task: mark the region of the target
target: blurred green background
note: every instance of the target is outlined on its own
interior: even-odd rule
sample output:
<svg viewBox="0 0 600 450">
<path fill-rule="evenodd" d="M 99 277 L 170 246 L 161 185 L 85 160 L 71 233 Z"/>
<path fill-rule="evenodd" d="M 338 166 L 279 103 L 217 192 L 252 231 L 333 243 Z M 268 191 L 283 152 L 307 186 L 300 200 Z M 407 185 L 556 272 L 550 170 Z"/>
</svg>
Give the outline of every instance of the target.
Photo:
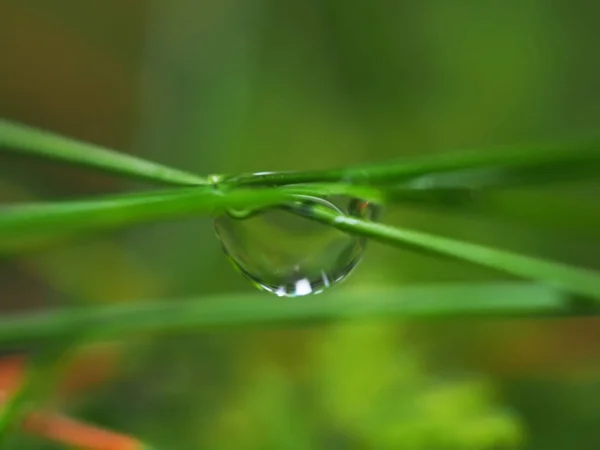
<svg viewBox="0 0 600 450">
<path fill-rule="evenodd" d="M 432 1 L 204 1 L 182 0 L 74 1 L 1 0 L 0 4 L 0 115 L 202 174 L 319 169 L 457 150 L 559 140 L 595 132 L 600 114 L 598 5 L 584 0 Z M 541 320 L 440 321 L 428 324 L 376 322 L 246 330 L 226 330 L 113 344 L 121 357 L 114 377 L 93 391 L 60 400 L 64 409 L 79 417 L 133 435 L 163 449 L 314 449 L 600 449 L 600 323 L 597 319 Z M 4 310 L 44 308 L 80 303 L 134 302 L 138 299 L 171 298 L 254 289 L 225 260 L 207 217 L 105 235 L 0 261 L 1 305 Z M 388 208 L 384 221 L 599 268 L 600 224 L 562 217 L 528 226 L 484 216 L 430 213 L 414 208 Z M 37 199 L 65 199 L 125 191 L 142 186 L 58 164 L 0 157 L 0 202 L 7 203 Z M 346 291 L 441 281 L 500 280 L 499 274 L 469 265 L 372 244 L 359 269 L 338 289 Z M 523 202 L 509 201 L 517 216 L 536 217 L 536 211 L 578 199 L 593 206 L 599 188 L 586 185 L 536 190 Z M 49 449 L 53 445 L 31 439 L 26 448 Z"/>
</svg>

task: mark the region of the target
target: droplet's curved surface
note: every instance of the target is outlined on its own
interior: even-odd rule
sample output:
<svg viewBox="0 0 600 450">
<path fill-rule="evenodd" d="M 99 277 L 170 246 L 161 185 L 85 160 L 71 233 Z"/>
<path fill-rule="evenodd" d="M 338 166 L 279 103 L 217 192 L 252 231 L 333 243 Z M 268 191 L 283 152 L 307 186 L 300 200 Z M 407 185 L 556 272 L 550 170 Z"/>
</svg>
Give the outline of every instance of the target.
<svg viewBox="0 0 600 450">
<path fill-rule="evenodd" d="M 214 219 L 214 228 L 225 252 L 235 267 L 258 288 L 280 296 L 295 297 L 319 293 L 343 280 L 358 264 L 365 250 L 366 238 L 348 235 L 334 228 L 302 216 L 285 207 L 277 207 L 257 211 L 253 213 L 233 211 Z M 376 206 L 361 200 L 341 197 L 327 199 L 305 196 L 291 207 L 296 208 L 309 208 L 311 204 L 317 204 L 331 209 L 336 212 L 370 220 L 374 218 Z"/>
</svg>

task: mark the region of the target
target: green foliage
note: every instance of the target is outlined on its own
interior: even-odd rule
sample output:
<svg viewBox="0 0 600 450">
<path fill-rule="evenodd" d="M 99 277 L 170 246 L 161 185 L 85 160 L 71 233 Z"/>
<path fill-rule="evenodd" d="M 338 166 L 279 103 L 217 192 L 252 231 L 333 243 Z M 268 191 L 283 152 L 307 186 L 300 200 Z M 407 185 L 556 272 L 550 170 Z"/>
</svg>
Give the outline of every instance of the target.
<svg viewBox="0 0 600 450">
<path fill-rule="evenodd" d="M 0 258 L 8 269 L 1 278 L 6 303 L 27 307 L 33 298 L 60 307 L 6 314 L 0 320 L 0 345 L 72 340 L 89 331 L 97 339 L 161 335 L 125 349 L 120 380 L 64 407 L 84 419 L 153 440 L 163 448 L 325 448 L 329 449 L 392 448 L 502 449 L 520 447 L 527 434 L 527 449 L 597 448 L 593 400 L 597 385 L 573 397 L 575 382 L 549 381 L 542 390 L 538 379 L 507 399 L 505 380 L 489 378 L 469 369 L 450 378 L 440 367 L 455 362 L 463 371 L 471 346 L 493 361 L 496 351 L 509 355 L 501 370 L 517 370 L 525 356 L 553 355 L 539 378 L 582 369 L 561 357 L 593 351 L 595 324 L 582 321 L 566 331 L 540 332 L 550 321 L 527 322 L 537 330 L 518 340 L 511 320 L 490 349 L 478 339 L 490 329 L 488 322 L 452 320 L 467 334 L 458 347 L 442 319 L 597 315 L 598 281 L 598 266 L 593 238 L 600 237 L 600 214 L 594 182 L 599 174 L 598 141 L 563 140 L 597 128 L 597 68 L 590 57 L 598 46 L 593 20 L 599 8 L 585 2 L 413 3 L 405 2 L 182 2 L 110 6 L 21 2 L 0 7 L 0 34 L 6 60 L 0 85 L 1 114 L 71 131 L 140 154 L 139 158 L 18 123 L 0 119 L 0 149 L 29 162 L 38 157 L 164 185 L 171 189 L 104 197 L 92 180 L 61 169 L 37 179 L 39 166 L 25 166 L 20 176 L 42 192 L 42 201 L 12 185 L 9 164 L 6 187 L 32 203 L 0 207 Z M 260 208 L 287 202 L 297 195 L 353 195 L 386 205 L 385 225 L 313 212 L 311 217 L 373 240 L 364 265 L 346 284 L 318 297 L 284 301 L 234 292 L 248 288 L 222 260 L 208 220 L 178 220 L 220 214 L 229 208 Z M 441 318 L 435 341 L 449 346 L 435 365 L 424 364 L 424 352 L 403 332 Z M 372 317 L 410 320 L 397 331 L 387 323 L 346 326 L 337 322 Z M 69 187 L 68 193 L 93 190 L 101 196 L 57 202 L 43 196 Z M 59 449 L 50 443 L 27 440 L 9 448 Z M 8 408 L 2 427 L 11 427 L 23 396 Z M 498 283 L 507 275 L 530 279 L 533 283 Z M 508 142 L 534 142 L 517 148 L 488 148 Z M 184 331 L 190 334 L 172 341 L 164 335 Z M 293 169 L 259 176 L 244 172 Z M 324 320 L 329 327 L 295 327 Z M 187 172 L 150 162 L 166 160 Z M 434 154 L 459 147 L 477 151 Z M 520 415 L 500 405 L 519 405 Z M 264 327 L 286 330 L 268 335 Z M 223 178 L 195 174 L 228 173 Z M 135 227 L 135 233 L 111 233 Z"/>
<path fill-rule="evenodd" d="M 422 449 L 506 449 L 519 448 L 523 440 L 523 430 L 512 412 L 494 407 L 495 395 L 491 384 L 483 378 L 441 381 L 426 373 L 417 357 L 405 346 L 398 352 L 399 339 L 397 326 L 365 323 L 357 325 L 338 325 L 327 330 L 309 354 L 314 356 L 304 363 L 311 367 L 311 376 L 295 382 L 274 366 L 267 367 L 239 386 L 235 396 L 229 399 L 211 424 L 210 447 L 220 449 L 223 443 L 253 449 L 292 449 L 313 448 L 346 449 L 376 448 L 384 450 L 401 448 Z"/>
</svg>

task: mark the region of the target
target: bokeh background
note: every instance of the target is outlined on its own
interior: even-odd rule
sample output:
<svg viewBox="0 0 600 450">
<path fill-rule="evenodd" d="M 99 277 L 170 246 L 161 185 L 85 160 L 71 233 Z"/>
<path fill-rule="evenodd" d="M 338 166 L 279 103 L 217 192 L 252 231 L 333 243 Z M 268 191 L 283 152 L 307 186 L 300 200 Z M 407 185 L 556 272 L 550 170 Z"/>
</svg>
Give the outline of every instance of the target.
<svg viewBox="0 0 600 450">
<path fill-rule="evenodd" d="M 452 151 L 561 140 L 595 132 L 600 111 L 599 6 L 586 0 L 426 1 L 235 0 L 19 1 L 1 0 L 0 13 L 0 115 L 202 174 L 318 169 Z M 112 378 L 91 391 L 60 399 L 62 408 L 77 417 L 132 434 L 163 449 L 474 449 L 600 449 L 600 323 L 597 319 L 549 320 L 491 320 L 439 321 L 428 324 L 374 322 L 203 332 L 114 343 L 109 348 L 119 355 Z M 208 219 L 202 217 L 102 235 L 0 261 L 1 306 L 4 311 L 167 298 L 172 299 L 254 289 L 226 262 Z M 388 222 L 598 268 L 600 218 L 593 223 L 562 215 L 528 224 L 478 215 L 435 213 L 398 206 L 385 211 Z M 36 199 L 66 199 L 143 189 L 141 185 L 88 171 L 3 155 L 0 159 L 0 202 L 11 203 Z M 348 291 L 446 281 L 506 280 L 505 276 L 478 267 L 372 244 L 357 272 L 337 289 Z M 537 209 L 551 210 L 556 201 L 570 204 L 575 198 L 592 208 L 599 189 L 584 185 L 538 190 L 511 204 L 519 217 L 536 218 Z M 54 445 L 33 439 L 16 448 L 51 449 Z"/>
</svg>

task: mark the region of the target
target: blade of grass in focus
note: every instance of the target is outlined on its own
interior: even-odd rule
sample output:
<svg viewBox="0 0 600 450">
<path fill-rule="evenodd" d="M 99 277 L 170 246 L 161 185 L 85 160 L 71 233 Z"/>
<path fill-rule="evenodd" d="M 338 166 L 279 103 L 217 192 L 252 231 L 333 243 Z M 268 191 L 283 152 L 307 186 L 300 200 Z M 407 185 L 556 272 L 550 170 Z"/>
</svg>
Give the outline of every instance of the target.
<svg viewBox="0 0 600 450">
<path fill-rule="evenodd" d="M 383 224 L 366 221 L 338 214 L 318 205 L 311 205 L 310 210 L 298 211 L 309 217 L 322 222 L 349 233 L 365 236 L 384 243 L 402 247 L 407 247 L 430 252 L 498 270 L 510 274 L 544 283 L 564 290 L 600 301 L 600 274 L 593 271 L 529 256 L 522 255 L 508 251 L 402 228 L 396 228 Z"/>
<path fill-rule="evenodd" d="M 26 204 L 0 208 L 0 254 L 4 252 L 12 252 L 45 244 L 49 239 L 66 237 L 70 234 L 86 231 L 126 228 L 143 223 L 186 217 L 196 215 L 216 215 L 228 209 L 251 209 L 285 203 L 298 195 L 328 195 L 346 193 L 373 200 L 382 200 L 378 191 L 367 187 L 338 185 L 308 185 L 300 187 L 294 187 L 255 189 L 237 189 L 225 191 L 208 186 L 201 186 L 194 188 L 183 188 L 82 200 Z"/>
<path fill-rule="evenodd" d="M 476 153 L 438 156 L 394 164 L 315 172 L 277 173 L 227 178 L 220 181 L 218 189 L 210 186 L 88 200 L 7 207 L 0 214 L 0 252 L 15 251 L 48 239 L 78 231 L 121 228 L 143 223 L 201 213 L 216 214 L 230 208 L 255 208 L 284 203 L 292 199 L 298 192 L 316 195 L 327 195 L 332 192 L 347 192 L 354 195 L 366 187 L 351 184 L 374 184 L 412 180 L 419 183 L 404 186 L 404 194 L 397 195 L 396 200 L 402 200 L 402 195 L 410 197 L 410 190 L 436 193 L 440 185 L 451 192 L 453 184 L 474 186 L 537 182 L 574 177 L 580 179 L 596 173 L 600 160 L 600 147 L 597 142 L 577 145 L 514 150 L 500 153 Z M 350 233 L 359 234 L 394 245 L 409 246 L 500 270 L 515 275 L 549 283 L 569 291 L 600 300 L 600 275 L 583 269 L 415 231 L 398 229 L 337 214 L 315 205 L 310 214 L 314 218 Z M 117 169 L 132 174 L 137 168 L 119 162 L 117 153 L 93 150 L 88 161 L 85 151 L 85 145 L 57 136 L 0 120 L 0 142 L 43 155 L 55 155 L 81 162 L 94 161 L 108 170 Z M 336 181 L 339 185 L 287 186 L 278 190 L 275 186 L 309 181 Z M 378 190 L 367 190 L 366 195 L 377 200 L 381 194 Z M 240 189 L 239 186 L 259 186 L 271 185 L 262 189 Z M 387 186 L 392 192 L 398 184 Z M 386 200 L 394 197 L 388 193 Z"/>
<path fill-rule="evenodd" d="M 486 151 L 457 152 L 356 167 L 303 172 L 275 172 L 258 175 L 250 174 L 230 178 L 227 183 L 233 186 L 267 185 L 272 186 L 300 183 L 337 182 L 377 185 L 402 183 L 408 189 L 431 189 L 443 187 L 468 187 L 475 188 L 488 187 L 541 185 L 550 183 L 593 178 L 597 180 L 600 167 L 600 139 L 590 141 L 565 143 L 560 145 L 532 145 L 525 148 L 510 148 Z"/>
<path fill-rule="evenodd" d="M 149 193 L 114 196 L 88 200 L 40 203 L 6 207 L 0 210 L 0 252 L 12 252 L 43 243 L 56 237 L 60 237 L 76 232 L 130 227 L 137 224 L 200 214 L 217 214 L 229 208 L 259 207 L 282 203 L 291 198 L 289 193 L 279 189 L 265 190 L 245 189 L 224 193 L 210 187 L 176 189 Z"/>
<path fill-rule="evenodd" d="M 351 184 L 370 184 L 403 183 L 411 189 L 429 189 L 443 187 L 490 187 L 538 184 L 595 177 L 600 167 L 600 141 L 571 142 L 560 145 L 532 145 L 526 148 L 511 148 L 493 151 L 459 152 L 358 167 L 302 172 L 274 172 L 257 175 L 251 174 L 230 177 L 222 184 L 234 187 L 245 186 L 281 186 L 290 184 L 340 182 Z M 0 147 L 17 152 L 92 167 L 119 174 L 177 185 L 203 185 L 211 183 L 208 179 L 98 146 L 28 126 L 0 119 Z"/>
<path fill-rule="evenodd" d="M 198 185 L 209 184 L 207 179 L 179 170 L 92 144 L 47 131 L 6 120 L 0 118 L 0 150 L 9 151 L 21 154 L 51 159 L 101 170 L 103 171 L 156 182 L 178 185 Z"/>
<path fill-rule="evenodd" d="M 37 244 L 38 240 L 82 230 L 93 230 L 128 227 L 139 223 L 206 212 L 213 214 L 229 208 L 243 208 L 250 203 L 255 207 L 279 204 L 293 198 L 293 192 L 285 189 L 233 190 L 227 193 L 211 188 L 195 188 L 106 198 L 97 200 L 36 205 L 8 208 L 0 217 L 0 252 L 15 251 L 32 241 Z M 600 300 L 600 275 L 591 271 L 510 252 L 410 230 L 405 230 L 341 215 L 316 205 L 307 210 L 310 217 L 350 233 L 363 235 L 385 243 L 423 250 L 488 267 L 518 276 L 552 284 L 568 291 Z"/>
<path fill-rule="evenodd" d="M 85 333 L 99 339 L 127 334 L 195 330 L 211 327 L 304 323 L 343 319 L 388 318 L 426 319 L 456 317 L 496 317 L 562 315 L 571 313 L 569 299 L 556 290 L 546 286 L 527 283 L 451 283 L 445 284 L 348 292 L 341 290 L 304 298 L 299 302 L 286 302 L 266 294 L 233 294 L 186 300 L 171 299 L 158 302 L 140 302 L 107 306 L 68 308 L 40 313 L 4 316 L 0 320 L 0 343 L 6 344 L 75 337 Z"/>
</svg>

